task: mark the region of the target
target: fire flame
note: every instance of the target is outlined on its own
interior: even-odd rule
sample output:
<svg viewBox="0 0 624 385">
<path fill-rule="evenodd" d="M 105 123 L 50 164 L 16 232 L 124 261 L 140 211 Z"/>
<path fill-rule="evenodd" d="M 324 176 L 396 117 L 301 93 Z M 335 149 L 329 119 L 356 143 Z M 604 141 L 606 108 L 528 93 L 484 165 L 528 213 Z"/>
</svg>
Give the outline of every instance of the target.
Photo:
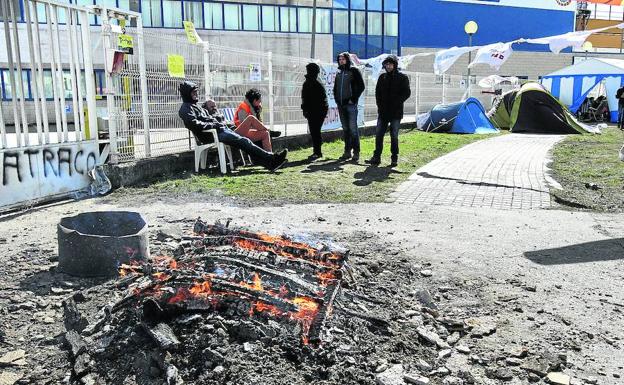
<svg viewBox="0 0 624 385">
<path fill-rule="evenodd" d="M 203 281 L 205 282 L 197 283 L 189 289 L 190 294 L 197 296 L 206 296 L 212 294 L 211 285 L 210 281 Z"/>
</svg>

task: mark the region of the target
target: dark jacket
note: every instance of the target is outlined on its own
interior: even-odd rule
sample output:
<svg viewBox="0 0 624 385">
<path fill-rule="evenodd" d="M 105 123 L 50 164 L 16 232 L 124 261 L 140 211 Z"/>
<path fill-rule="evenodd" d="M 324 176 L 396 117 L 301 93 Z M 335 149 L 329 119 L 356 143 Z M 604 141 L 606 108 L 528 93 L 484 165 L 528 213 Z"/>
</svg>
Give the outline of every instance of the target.
<svg viewBox="0 0 624 385">
<path fill-rule="evenodd" d="M 207 110 L 201 107 L 196 100 L 191 97 L 191 92 L 198 87 L 194 82 L 185 81 L 179 86 L 179 91 L 183 100 L 183 103 L 179 110 L 179 117 L 183 120 L 185 127 L 191 131 L 202 144 L 212 143 L 214 139 L 212 134 L 206 133 L 205 130 L 215 129 L 218 133 L 223 131 L 227 126 L 210 115 Z"/>
<path fill-rule="evenodd" d="M 344 52 L 337 56 L 339 57 L 345 57 L 347 61 L 346 66 L 339 66 L 339 71 L 336 75 L 333 91 L 335 101 L 338 106 L 342 106 L 347 104 L 350 102 L 354 104 L 358 103 L 359 98 L 365 89 L 364 81 L 360 72 L 357 68 L 352 67 L 349 52 Z"/>
<path fill-rule="evenodd" d="M 618 100 L 618 105 L 620 106 L 624 106 L 624 87 L 622 87 L 618 89 L 616 93 L 616 97 Z"/>
<path fill-rule="evenodd" d="M 379 78 L 377 82 L 375 94 L 379 117 L 386 120 L 403 119 L 403 114 L 404 102 L 410 97 L 411 93 L 409 78 L 398 70 L 398 61 L 394 55 L 391 55 L 383 61 L 385 63 L 389 61 L 395 63 L 395 69 L 389 73 L 383 73 Z"/>
<path fill-rule="evenodd" d="M 306 66 L 307 73 L 302 88 L 301 96 L 302 100 L 301 108 L 304 116 L 308 119 L 313 119 L 320 120 L 325 118 L 329 109 L 325 88 L 322 83 L 318 80 L 318 76 L 320 69 L 318 65 L 314 63 L 311 63 Z"/>
</svg>

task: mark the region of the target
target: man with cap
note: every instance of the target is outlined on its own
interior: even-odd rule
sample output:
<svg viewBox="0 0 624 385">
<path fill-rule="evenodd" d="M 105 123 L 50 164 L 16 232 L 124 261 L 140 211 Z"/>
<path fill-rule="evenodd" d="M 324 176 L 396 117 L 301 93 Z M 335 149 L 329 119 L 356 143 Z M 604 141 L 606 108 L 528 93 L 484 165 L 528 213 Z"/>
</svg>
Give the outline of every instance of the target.
<svg viewBox="0 0 624 385">
<path fill-rule="evenodd" d="M 354 162 L 358 162 L 360 153 L 360 142 L 359 131 L 357 123 L 358 107 L 358 101 L 365 89 L 364 81 L 359 70 L 352 66 L 349 52 L 342 52 L 337 58 L 339 71 L 336 75 L 333 91 L 335 101 L 337 105 L 343 131 L 343 136 L 345 144 L 344 153 L 339 159 L 345 161 L 350 159 Z"/>
<path fill-rule="evenodd" d="M 328 111 L 328 106 L 327 97 L 324 85 L 317 79 L 320 72 L 320 67 L 315 63 L 309 63 L 306 67 L 307 74 L 305 76 L 305 80 L 303 84 L 301 96 L 302 100 L 301 108 L 304 116 L 307 119 L 313 144 L 313 153 L 308 159 L 313 160 L 323 157 L 321 149 L 322 143 L 321 129 Z"/>
<path fill-rule="evenodd" d="M 257 146 L 249 139 L 241 136 L 230 129 L 224 121 L 216 119 L 205 109 L 198 104 L 198 87 L 194 82 L 186 81 L 179 85 L 179 90 L 183 103 L 179 110 L 179 115 L 185 125 L 195 136 L 200 143 L 209 143 L 213 141 L 213 136 L 206 131 L 213 129 L 217 131 L 218 140 L 223 143 L 242 150 L 246 152 L 259 161 L 262 166 L 272 171 L 279 169 L 286 161 L 287 150 L 283 150 L 277 153 L 268 152 Z"/>
<path fill-rule="evenodd" d="M 367 163 L 376 166 L 380 164 L 384 138 L 386 131 L 390 125 L 391 147 L 391 162 L 390 167 L 396 167 L 398 162 L 399 146 L 399 142 L 398 137 L 400 124 L 404 111 L 404 104 L 411 94 L 409 79 L 406 75 L 400 72 L 398 68 L 398 58 L 394 55 L 390 55 L 381 62 L 386 72 L 381 74 L 377 82 L 375 95 L 378 109 L 378 117 L 376 133 L 376 144 L 374 154 Z"/>
</svg>

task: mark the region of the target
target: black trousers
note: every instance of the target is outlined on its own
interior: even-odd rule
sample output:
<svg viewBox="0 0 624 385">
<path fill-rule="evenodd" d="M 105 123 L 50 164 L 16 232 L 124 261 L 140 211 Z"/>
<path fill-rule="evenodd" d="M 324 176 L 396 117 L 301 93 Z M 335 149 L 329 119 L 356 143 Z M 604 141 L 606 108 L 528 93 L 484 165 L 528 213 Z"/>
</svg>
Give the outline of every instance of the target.
<svg viewBox="0 0 624 385">
<path fill-rule="evenodd" d="M 321 145 L 322 147 L 322 141 L 321 130 L 325 117 L 308 117 L 308 122 L 311 138 L 312 136 L 313 148 L 313 153 L 318 155 L 322 155 Z"/>
</svg>

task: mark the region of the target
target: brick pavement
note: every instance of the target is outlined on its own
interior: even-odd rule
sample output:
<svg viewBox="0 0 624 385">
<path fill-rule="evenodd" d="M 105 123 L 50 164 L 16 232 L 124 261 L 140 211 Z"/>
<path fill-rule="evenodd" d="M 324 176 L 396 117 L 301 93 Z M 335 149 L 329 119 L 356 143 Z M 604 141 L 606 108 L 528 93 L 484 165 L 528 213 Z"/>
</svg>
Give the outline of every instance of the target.
<svg viewBox="0 0 624 385">
<path fill-rule="evenodd" d="M 470 144 L 462 148 L 437 159 L 419 169 L 390 196 L 390 201 L 409 204 L 416 203 L 434 205 L 473 207 L 489 207 L 499 209 L 532 209 L 552 207 L 555 203 L 550 200 L 549 187 L 557 185 L 548 175 L 549 151 L 555 143 L 564 137 L 559 135 L 544 135 L 510 134 L 495 137 Z"/>
</svg>

